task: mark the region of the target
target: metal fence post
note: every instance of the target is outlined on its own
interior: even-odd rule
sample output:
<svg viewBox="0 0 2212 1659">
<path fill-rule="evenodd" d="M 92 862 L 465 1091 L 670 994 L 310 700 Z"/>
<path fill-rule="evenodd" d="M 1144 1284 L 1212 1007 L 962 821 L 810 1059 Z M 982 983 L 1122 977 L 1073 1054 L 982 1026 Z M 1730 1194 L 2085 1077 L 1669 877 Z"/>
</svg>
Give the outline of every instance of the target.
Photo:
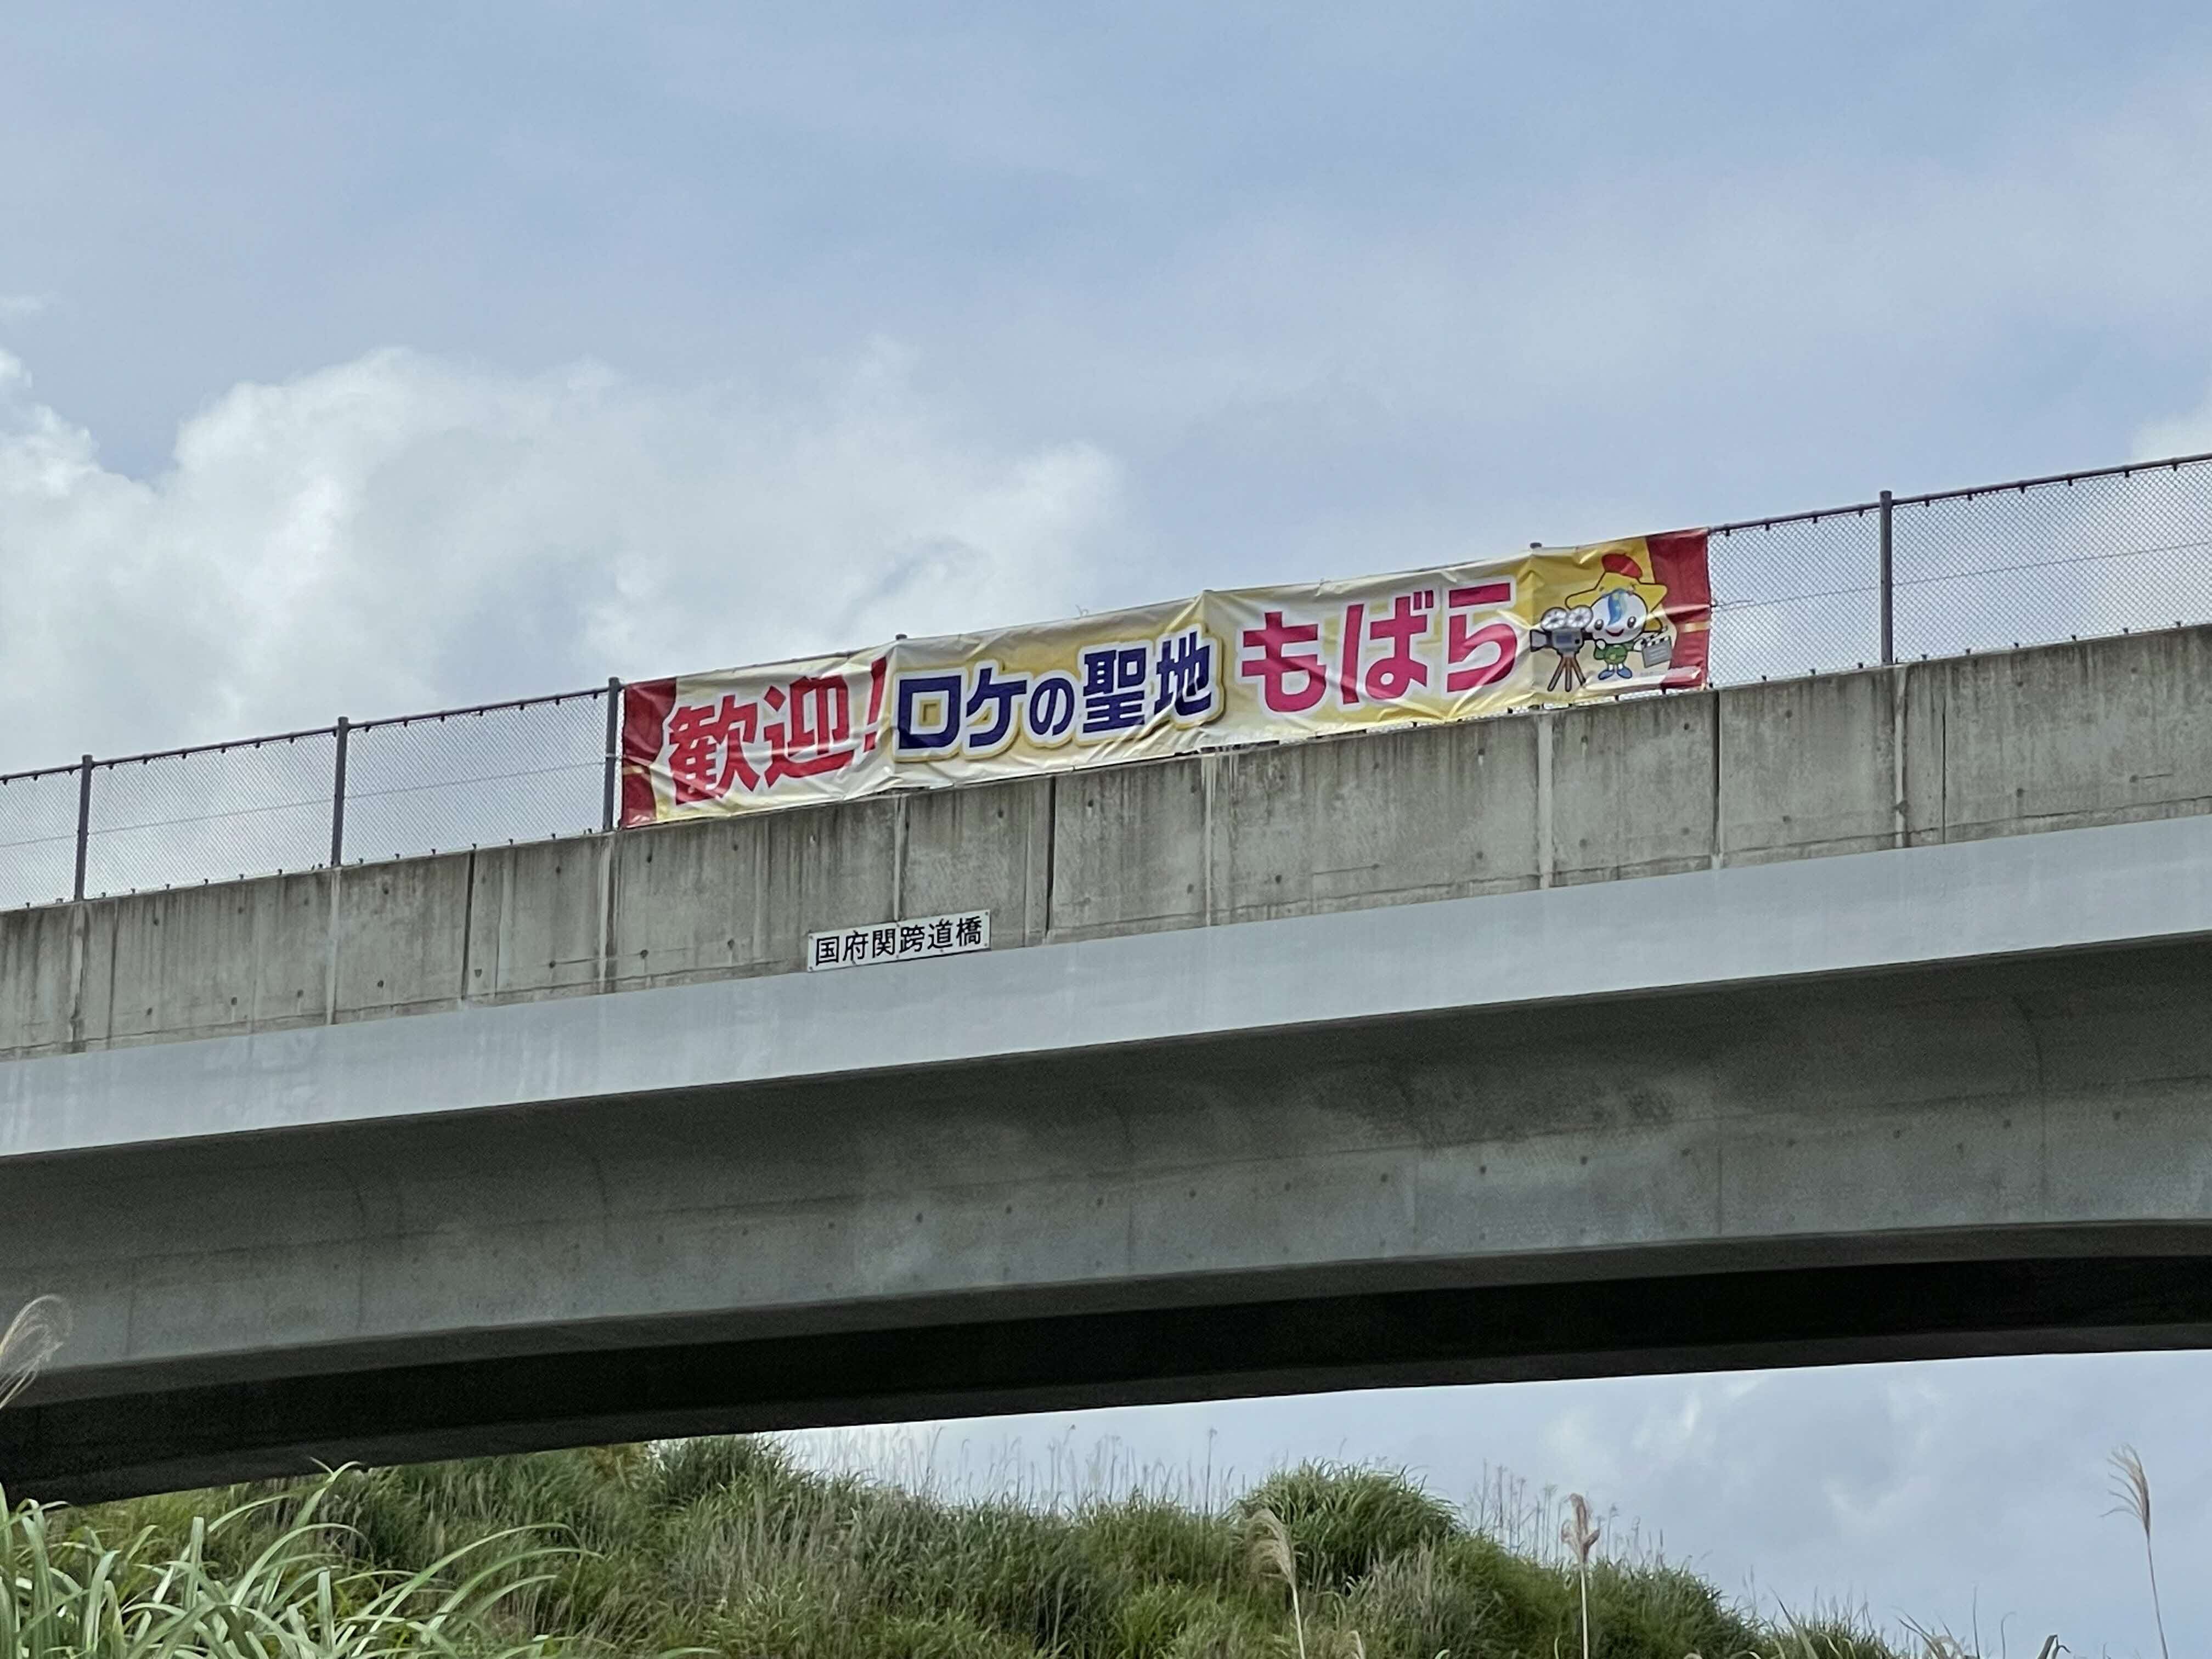
<svg viewBox="0 0 2212 1659">
<path fill-rule="evenodd" d="M 602 831 L 612 831 L 617 823 L 621 732 L 620 716 L 623 682 L 617 676 L 608 680 L 604 761 Z"/>
<path fill-rule="evenodd" d="M 1893 492 L 1886 489 L 1879 493 L 1880 635 L 1881 660 L 1885 665 L 1894 663 L 1893 546 Z"/>
<path fill-rule="evenodd" d="M 82 902 L 86 893 L 91 792 L 94 757 L 88 753 L 82 756 L 79 770 L 78 808 L 76 833 L 75 866 L 72 897 Z"/>
<path fill-rule="evenodd" d="M 347 772 L 350 723 L 347 717 L 340 716 L 334 727 L 335 744 L 334 777 L 329 866 L 334 870 L 342 866 L 347 787 Z"/>
</svg>

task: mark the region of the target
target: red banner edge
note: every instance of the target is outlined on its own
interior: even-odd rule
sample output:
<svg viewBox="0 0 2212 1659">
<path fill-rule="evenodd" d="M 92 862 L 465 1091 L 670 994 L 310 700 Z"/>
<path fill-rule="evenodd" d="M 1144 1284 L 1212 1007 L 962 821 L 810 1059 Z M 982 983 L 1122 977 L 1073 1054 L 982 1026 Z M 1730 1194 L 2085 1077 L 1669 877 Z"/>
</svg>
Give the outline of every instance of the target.
<svg viewBox="0 0 2212 1659">
<path fill-rule="evenodd" d="M 1645 538 L 1655 580 L 1666 589 L 1665 611 L 1676 627 L 1675 656 L 1661 684 L 1668 689 L 1692 689 L 1706 684 L 1709 663 L 1711 597 L 1708 557 L 1709 531 L 1699 528 L 1650 535 Z"/>
<path fill-rule="evenodd" d="M 653 770 L 665 747 L 666 726 L 676 698 L 676 680 L 669 678 L 625 684 L 623 694 L 620 825 L 629 828 L 651 824 L 658 819 L 657 799 L 653 785 Z"/>
</svg>

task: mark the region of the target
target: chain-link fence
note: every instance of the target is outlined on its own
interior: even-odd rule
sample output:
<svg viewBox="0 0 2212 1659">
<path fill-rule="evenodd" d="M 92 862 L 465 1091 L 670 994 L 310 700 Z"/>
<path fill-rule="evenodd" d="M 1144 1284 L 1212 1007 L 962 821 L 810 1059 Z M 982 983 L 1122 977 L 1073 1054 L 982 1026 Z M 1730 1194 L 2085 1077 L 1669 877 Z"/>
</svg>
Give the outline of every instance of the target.
<svg viewBox="0 0 2212 1659">
<path fill-rule="evenodd" d="M 586 833 L 605 828 L 608 689 L 445 714 L 367 722 L 349 727 L 343 856 L 349 861 Z"/>
<path fill-rule="evenodd" d="M 1880 659 L 1881 635 L 1878 599 L 1881 573 L 1878 507 L 1872 506 L 1716 529 L 1708 538 L 1708 559 L 1715 605 L 1708 672 L 1716 684 L 1847 669 Z"/>
<path fill-rule="evenodd" d="M 88 802 L 82 890 L 91 896 L 307 869 L 325 861 L 329 850 L 335 743 L 334 732 L 326 730 L 92 764 Z"/>
<path fill-rule="evenodd" d="M 0 907 L 15 907 L 351 864 L 504 842 L 550 839 L 611 828 L 611 687 L 499 704 L 321 728 L 0 777 Z"/>
<path fill-rule="evenodd" d="M 612 827 L 618 686 L 541 697 L 0 776 L 0 906 L 10 907 L 597 831 Z M 1838 671 L 1860 665 L 2212 621 L 2212 454 L 1895 499 L 1715 526 L 1708 544 L 1715 604 L 1710 677 L 1716 685 Z"/>
<path fill-rule="evenodd" d="M 73 893 L 82 774 L 77 766 L 0 777 L 0 906 L 15 907 L 50 903 L 69 899 Z"/>
<path fill-rule="evenodd" d="M 1948 655 L 2212 620 L 2212 465 L 2202 459 L 2007 488 L 1953 492 L 1898 501 L 1893 510 L 1897 655 L 1903 658 Z"/>
<path fill-rule="evenodd" d="M 1716 526 L 1709 544 L 1715 604 L 1711 680 L 1720 684 L 2212 621 L 2212 456 L 2200 455 L 1987 487 L 1869 501 L 1826 511 Z"/>
</svg>

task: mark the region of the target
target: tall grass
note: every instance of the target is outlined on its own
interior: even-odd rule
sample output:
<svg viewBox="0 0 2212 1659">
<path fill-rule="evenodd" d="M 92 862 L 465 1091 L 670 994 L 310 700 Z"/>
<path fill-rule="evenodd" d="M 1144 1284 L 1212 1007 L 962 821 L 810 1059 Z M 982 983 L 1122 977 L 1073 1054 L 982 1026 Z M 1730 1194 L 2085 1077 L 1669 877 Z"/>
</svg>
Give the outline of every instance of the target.
<svg viewBox="0 0 2212 1659">
<path fill-rule="evenodd" d="M 1580 1632 L 1583 1659 L 1590 1659 L 1590 1633 L 1589 1590 L 1589 1573 L 1592 1551 L 1599 1540 L 1599 1531 L 1593 1522 L 1586 1498 L 1578 1492 L 1569 1496 L 1569 1511 L 1562 1526 L 1561 1539 L 1576 1569 L 1579 1595 Z"/>
<path fill-rule="evenodd" d="M 988 1495 L 959 1499 L 802 1467 L 777 1442 L 740 1438 L 495 1459 L 344 1474 L 322 1486 L 282 1486 L 156 1498 L 83 1512 L 70 1523 L 90 1534 L 143 1536 L 143 1559 L 191 1548 L 197 1517 L 213 1511 L 237 1516 L 198 1544 L 210 1578 L 239 1574 L 308 1511 L 361 1583 L 460 1583 L 468 1549 L 510 1550 L 526 1534 L 564 1540 L 571 1552 L 533 1562 L 498 1599 L 476 1610 L 474 1638 L 484 1652 L 514 1651 L 543 1632 L 550 1652 L 615 1655 L 697 1649 L 737 1659 L 1561 1659 L 1588 1645 L 1593 1659 L 1905 1659 L 1899 1649 L 1847 1621 L 1770 1624 L 1733 1605 L 1706 1582 L 1656 1557 L 1522 1549 L 1400 1474 L 1311 1464 L 1279 1473 L 1234 1500 L 1203 1505 L 1139 1489 L 1052 1504 Z"/>
<path fill-rule="evenodd" d="M 349 1481 L 342 1474 L 314 1486 L 293 1486 L 208 1510 L 190 1500 L 158 1500 L 87 1516 L 0 1498 L 0 1659 L 537 1659 L 552 1643 L 522 1623 L 520 1603 L 573 1572 L 581 1558 L 526 1526 L 483 1529 L 404 1570 L 371 1565 L 360 1536 L 319 1512 Z M 42 1296 L 22 1307 L 0 1332 L 0 1407 L 14 1401 L 67 1340 L 71 1317 L 60 1298 Z"/>
<path fill-rule="evenodd" d="M 374 1570 L 343 1548 L 343 1530 L 317 1516 L 328 1485 L 293 1503 L 273 1498 L 235 1505 L 210 1519 L 193 1515 L 179 1540 L 163 1540 L 159 1527 L 142 1525 L 113 1534 L 93 1520 L 27 1503 L 13 1508 L 0 1503 L 0 1655 L 8 1659 L 398 1659 L 399 1655 L 515 1659 L 543 1652 L 546 1638 L 502 1638 L 502 1605 L 556 1576 L 550 1565 L 568 1553 L 516 1530 L 489 1534 L 427 1561 L 410 1573 Z"/>
<path fill-rule="evenodd" d="M 2151 1491 L 2147 1473 L 2138 1455 L 2131 1445 L 2117 1449 L 2109 1458 L 2113 1470 L 2113 1493 L 2119 1502 L 2114 1512 L 2135 1518 L 2142 1531 L 2154 1615 L 2163 1659 L 2170 1659 L 2160 1600 L 2153 1541 Z"/>
<path fill-rule="evenodd" d="M 1250 1517 L 1250 1560 L 1255 1569 L 1264 1577 L 1278 1579 L 1286 1586 L 1290 1599 L 1293 1632 L 1299 1659 L 1306 1659 L 1307 1650 L 1298 1583 L 1299 1574 L 1296 1552 L 1285 1527 L 1272 1510 L 1261 1505 Z"/>
<path fill-rule="evenodd" d="M 66 1340 L 70 1329 L 70 1316 L 66 1304 L 58 1297 L 43 1295 L 23 1305 L 0 1332 L 0 1407 L 5 1407 L 24 1389 Z"/>
</svg>

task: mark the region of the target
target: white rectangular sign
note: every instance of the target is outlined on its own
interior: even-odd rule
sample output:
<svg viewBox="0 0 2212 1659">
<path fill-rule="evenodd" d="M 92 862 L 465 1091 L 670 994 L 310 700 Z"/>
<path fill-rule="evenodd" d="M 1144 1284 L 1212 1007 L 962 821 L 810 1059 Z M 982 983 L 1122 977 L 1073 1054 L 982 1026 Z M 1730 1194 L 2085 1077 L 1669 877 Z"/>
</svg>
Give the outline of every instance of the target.
<svg viewBox="0 0 2212 1659">
<path fill-rule="evenodd" d="M 988 910 L 890 921 L 814 933 L 808 939 L 807 969 L 811 971 L 927 959 L 988 950 L 991 945 Z"/>
</svg>

